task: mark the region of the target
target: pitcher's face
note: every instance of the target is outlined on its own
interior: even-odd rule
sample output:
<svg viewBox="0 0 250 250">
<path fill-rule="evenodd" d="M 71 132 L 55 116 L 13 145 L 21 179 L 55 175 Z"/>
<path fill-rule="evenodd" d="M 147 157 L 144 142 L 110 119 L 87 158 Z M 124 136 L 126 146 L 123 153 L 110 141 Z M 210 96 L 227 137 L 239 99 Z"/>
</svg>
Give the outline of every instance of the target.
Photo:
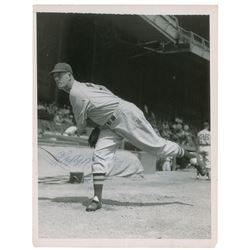
<svg viewBox="0 0 250 250">
<path fill-rule="evenodd" d="M 68 72 L 57 72 L 53 74 L 54 79 L 58 88 L 61 89 L 65 89 L 70 82 L 71 78 L 71 74 Z"/>
</svg>

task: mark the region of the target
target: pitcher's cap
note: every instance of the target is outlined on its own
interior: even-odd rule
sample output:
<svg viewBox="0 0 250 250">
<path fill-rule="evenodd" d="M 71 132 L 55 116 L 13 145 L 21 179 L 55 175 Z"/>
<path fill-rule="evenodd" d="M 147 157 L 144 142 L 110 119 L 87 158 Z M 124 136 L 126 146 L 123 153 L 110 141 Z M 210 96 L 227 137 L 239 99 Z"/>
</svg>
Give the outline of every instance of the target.
<svg viewBox="0 0 250 250">
<path fill-rule="evenodd" d="M 72 69 L 70 65 L 66 63 L 57 63 L 54 67 L 54 68 L 50 73 L 49 71 L 49 75 L 54 74 L 52 73 L 63 72 L 70 72 L 71 74 L 73 73 Z"/>
</svg>

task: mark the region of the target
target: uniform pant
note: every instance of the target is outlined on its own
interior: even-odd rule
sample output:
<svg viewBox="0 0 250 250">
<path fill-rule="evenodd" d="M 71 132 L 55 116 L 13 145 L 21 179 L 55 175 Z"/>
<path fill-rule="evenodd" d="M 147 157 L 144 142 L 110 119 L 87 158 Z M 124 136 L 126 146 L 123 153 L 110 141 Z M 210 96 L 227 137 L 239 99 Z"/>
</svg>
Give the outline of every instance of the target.
<svg viewBox="0 0 250 250">
<path fill-rule="evenodd" d="M 152 154 L 160 156 L 164 158 L 166 157 L 177 156 L 181 157 L 184 155 L 184 151 L 179 145 L 175 143 L 158 136 L 150 124 L 146 119 L 142 111 L 133 104 L 125 101 L 121 101 L 121 102 L 116 110 L 112 116 L 116 118 L 112 120 L 112 122 L 105 125 L 101 128 L 100 134 L 94 151 L 93 158 L 92 169 L 93 173 L 105 173 L 108 166 L 112 160 L 115 153 L 123 139 L 124 138 L 135 146 L 144 151 Z"/>
<path fill-rule="evenodd" d="M 200 154 L 204 163 L 205 167 L 208 169 L 212 168 L 211 167 L 210 151 L 210 146 L 200 146 L 199 148 Z"/>
</svg>

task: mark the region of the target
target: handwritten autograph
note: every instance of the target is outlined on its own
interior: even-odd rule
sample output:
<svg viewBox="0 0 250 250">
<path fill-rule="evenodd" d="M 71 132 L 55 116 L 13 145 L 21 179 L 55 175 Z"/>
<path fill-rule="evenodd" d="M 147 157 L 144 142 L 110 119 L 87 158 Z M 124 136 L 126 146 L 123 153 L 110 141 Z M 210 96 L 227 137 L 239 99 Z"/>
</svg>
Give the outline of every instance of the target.
<svg viewBox="0 0 250 250">
<path fill-rule="evenodd" d="M 53 158 L 56 159 L 56 163 L 54 160 L 53 162 L 55 165 L 60 164 L 62 164 L 66 166 L 73 167 L 83 166 L 91 163 L 92 162 L 92 158 L 90 155 L 76 154 L 72 151 L 66 151 L 68 152 L 62 151 L 61 151 L 56 154 L 55 154 Z"/>
<path fill-rule="evenodd" d="M 82 167 L 91 164 L 93 161 L 93 155 L 91 154 L 76 154 L 75 151 L 72 150 L 68 151 L 61 151 L 55 154 L 53 154 L 50 152 L 46 150 L 53 158 L 55 160 L 51 160 L 50 163 L 52 165 L 58 165 L 66 167 Z M 113 163 L 116 162 L 116 164 L 124 164 L 124 161 L 128 161 L 118 156 L 114 156 L 113 159 Z M 108 160 L 108 161 L 112 160 L 110 157 L 110 155 L 108 158 L 104 159 L 97 155 L 94 157 L 98 157 L 100 161 Z"/>
</svg>

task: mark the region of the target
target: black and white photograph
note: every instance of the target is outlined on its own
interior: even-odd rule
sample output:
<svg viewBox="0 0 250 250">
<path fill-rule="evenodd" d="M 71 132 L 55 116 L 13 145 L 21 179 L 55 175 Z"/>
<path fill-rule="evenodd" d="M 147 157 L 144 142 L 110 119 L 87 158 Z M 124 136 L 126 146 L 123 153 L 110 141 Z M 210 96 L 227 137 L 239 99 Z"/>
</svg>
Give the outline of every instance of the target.
<svg viewBox="0 0 250 250">
<path fill-rule="evenodd" d="M 34 246 L 130 247 L 214 247 L 217 239 L 217 6 L 213 5 L 198 6 L 194 5 L 111 6 L 85 5 L 33 5 L 33 125 L 33 242 Z"/>
</svg>

